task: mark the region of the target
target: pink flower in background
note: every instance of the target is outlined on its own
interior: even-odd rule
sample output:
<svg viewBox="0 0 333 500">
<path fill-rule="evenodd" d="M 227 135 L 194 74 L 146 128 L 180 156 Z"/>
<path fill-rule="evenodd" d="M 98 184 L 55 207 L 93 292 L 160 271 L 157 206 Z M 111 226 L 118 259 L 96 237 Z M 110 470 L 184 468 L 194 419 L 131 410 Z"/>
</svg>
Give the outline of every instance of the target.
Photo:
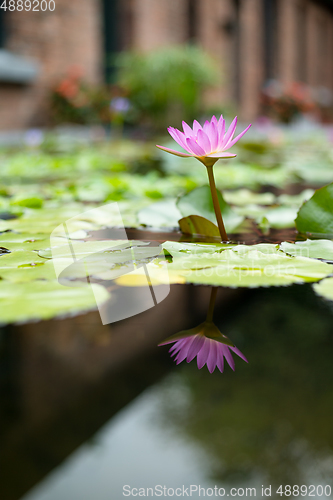
<svg viewBox="0 0 333 500">
<path fill-rule="evenodd" d="M 183 121 L 183 132 L 169 126 L 168 131 L 173 139 L 184 149 L 189 153 L 184 153 L 161 146 L 157 145 L 158 148 L 172 154 L 182 157 L 194 157 L 198 159 L 207 166 L 214 164 L 219 158 L 231 158 L 237 155 L 226 151 L 234 145 L 250 128 L 251 124 L 235 138 L 233 138 L 236 129 L 237 121 L 236 116 L 226 132 L 225 130 L 225 121 L 222 115 L 218 121 L 214 115 L 210 122 L 206 121 L 203 127 L 195 120 L 193 123 L 193 129 Z"/>
<path fill-rule="evenodd" d="M 201 331 L 199 333 L 181 338 L 177 340 L 170 338 L 158 345 L 164 345 L 175 342 L 170 351 L 175 358 L 177 365 L 186 359 L 189 364 L 197 355 L 197 365 L 200 370 L 206 363 L 210 373 L 214 372 L 216 366 L 222 374 L 224 370 L 224 357 L 232 370 L 235 370 L 235 363 L 231 354 L 231 350 L 245 361 L 248 362 L 246 358 L 236 346 L 226 345 L 227 342 L 231 343 L 228 338 L 222 335 L 212 323 L 205 322 L 191 331 Z M 221 340 L 215 340 L 206 336 L 204 331 Z M 214 327 L 215 331 L 211 332 Z"/>
</svg>

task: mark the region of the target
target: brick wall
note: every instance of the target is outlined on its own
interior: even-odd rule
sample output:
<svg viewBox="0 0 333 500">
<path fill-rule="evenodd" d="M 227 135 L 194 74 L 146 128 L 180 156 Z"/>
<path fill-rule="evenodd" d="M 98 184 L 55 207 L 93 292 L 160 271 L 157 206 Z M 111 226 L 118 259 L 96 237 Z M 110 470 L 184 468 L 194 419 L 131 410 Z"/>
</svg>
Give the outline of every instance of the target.
<svg viewBox="0 0 333 500">
<path fill-rule="evenodd" d="M 41 73 L 34 85 L 24 87 L 0 84 L 0 128 L 5 129 L 43 125 L 47 119 L 47 96 L 49 91 L 74 63 L 83 66 L 87 80 L 94 82 L 102 80 L 103 53 L 103 17 L 102 0 L 56 0 L 56 10 L 52 12 L 5 12 L 9 31 L 7 48 L 18 54 L 38 60 L 41 66 Z M 237 17 L 236 0 L 196 0 L 197 10 L 197 20 L 196 35 L 197 43 L 213 56 L 220 76 L 220 85 L 206 95 L 206 100 L 211 106 L 233 109 L 246 121 L 255 119 L 260 111 L 259 94 L 265 78 L 264 53 L 265 47 L 263 10 L 264 0 L 238 0 L 239 8 Z M 304 81 L 313 87 L 324 86 L 333 90 L 333 13 L 314 0 L 278 0 L 277 31 L 276 77 L 283 82 L 298 81 L 300 74 L 300 52 L 299 33 L 305 36 Z M 126 11 L 131 20 L 128 36 L 132 48 L 145 51 L 164 46 L 183 43 L 189 39 L 189 0 L 126 0 Z M 298 15 L 301 8 L 306 8 L 304 27 L 300 24 Z"/>
<path fill-rule="evenodd" d="M 187 41 L 187 0 L 134 0 L 133 5 L 134 12 L 133 19 L 133 45 L 136 49 L 145 51 L 155 49 L 163 46 L 179 44 Z"/>
<path fill-rule="evenodd" d="M 239 105 L 241 118 L 247 121 L 251 121 L 259 114 L 259 96 L 260 90 L 263 80 L 263 61 L 264 57 L 263 53 L 262 12 L 262 0 L 246 0 L 241 7 L 240 18 L 240 88 Z"/>
<path fill-rule="evenodd" d="M 82 66 L 86 78 L 92 82 L 100 81 L 102 77 L 102 42 L 101 13 L 100 2 L 96 0 L 56 0 L 56 9 L 52 12 L 11 12 L 7 10 L 4 15 L 8 31 L 6 48 L 17 54 L 37 60 L 40 64 L 40 73 L 36 83 L 28 86 L 0 85 L 0 129 L 7 129 L 21 128 L 44 124 L 47 120 L 47 96 L 50 88 L 57 84 L 71 66 L 76 65 Z"/>
<path fill-rule="evenodd" d="M 219 0 L 198 0 L 198 17 L 200 21 L 198 28 L 198 39 L 203 49 L 210 53 L 214 60 L 217 69 L 219 80 L 219 86 L 215 89 L 209 90 L 205 97 L 206 103 L 214 108 L 230 107 L 234 97 L 233 93 L 234 71 L 232 58 L 233 50 L 233 43 L 227 29 L 228 23 L 232 21 L 233 17 L 233 11 L 231 2 L 222 2 Z"/>
</svg>

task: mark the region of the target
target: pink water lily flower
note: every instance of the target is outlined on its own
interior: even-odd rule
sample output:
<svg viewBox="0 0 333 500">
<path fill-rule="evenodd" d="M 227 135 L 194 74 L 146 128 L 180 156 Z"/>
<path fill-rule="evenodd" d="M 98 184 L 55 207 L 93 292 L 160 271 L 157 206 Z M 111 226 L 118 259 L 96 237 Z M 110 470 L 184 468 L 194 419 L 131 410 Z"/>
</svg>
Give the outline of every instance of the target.
<svg viewBox="0 0 333 500">
<path fill-rule="evenodd" d="M 212 322 L 206 321 L 197 327 L 183 332 L 167 339 L 158 345 L 166 345 L 170 343 L 175 342 L 169 351 L 175 358 L 177 365 L 186 359 L 188 363 L 197 357 L 197 365 L 200 370 L 206 363 L 210 373 L 214 372 L 216 366 L 222 374 L 224 370 L 224 357 L 233 371 L 235 370 L 235 363 L 231 353 L 231 350 L 246 362 L 249 362 L 239 349 L 232 344 L 228 337 L 224 336 Z M 183 334 L 184 338 L 178 338 Z"/>
<path fill-rule="evenodd" d="M 225 121 L 222 114 L 218 121 L 214 115 L 209 123 L 207 120 L 202 127 L 195 119 L 193 123 L 193 129 L 183 121 L 183 132 L 173 127 L 169 127 L 168 131 L 172 138 L 184 149 L 189 153 L 180 152 L 158 145 L 157 147 L 169 153 L 182 157 L 195 157 L 208 167 L 213 165 L 219 158 L 231 158 L 237 155 L 227 151 L 251 128 L 251 124 L 235 138 L 233 138 L 235 133 L 237 122 L 237 116 L 234 118 L 226 133 L 225 128 Z"/>
</svg>

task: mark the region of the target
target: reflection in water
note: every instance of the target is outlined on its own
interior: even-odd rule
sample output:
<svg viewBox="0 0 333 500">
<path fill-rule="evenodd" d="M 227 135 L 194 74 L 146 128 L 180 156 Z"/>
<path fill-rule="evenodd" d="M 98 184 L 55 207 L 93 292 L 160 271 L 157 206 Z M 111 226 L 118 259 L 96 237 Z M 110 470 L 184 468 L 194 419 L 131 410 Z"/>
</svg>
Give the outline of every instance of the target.
<svg viewBox="0 0 333 500">
<path fill-rule="evenodd" d="M 332 484 L 333 458 L 333 380 L 332 357 L 333 352 L 332 309 L 313 294 L 309 287 L 296 285 L 287 289 L 254 290 L 248 293 L 242 307 L 238 304 L 223 321 L 233 339 L 245 350 L 252 362 L 247 366 L 241 364 L 231 379 L 226 372 L 224 378 L 216 374 L 210 375 L 206 372 L 198 373 L 193 365 L 181 370 L 173 381 L 173 387 L 165 386 L 160 402 L 159 416 L 161 424 L 173 428 L 193 442 L 199 443 L 215 460 L 211 476 L 212 480 L 245 484 L 258 478 L 272 484 Z M 181 385 L 189 396 L 182 403 L 173 398 L 173 388 Z"/>
<path fill-rule="evenodd" d="M 230 351 L 231 350 L 248 363 L 246 358 L 241 352 L 230 340 L 227 336 L 223 335 L 213 322 L 213 313 L 215 305 L 217 292 L 218 288 L 212 286 L 210 301 L 207 316 L 205 321 L 196 327 L 189 330 L 184 330 L 170 337 L 159 344 L 160 346 L 175 342 L 170 351 L 175 358 L 177 365 L 186 359 L 188 363 L 197 357 L 197 365 L 200 370 L 206 363 L 210 373 L 214 372 L 216 366 L 222 374 L 224 370 L 224 357 L 230 366 L 235 371 L 235 364 Z"/>
<path fill-rule="evenodd" d="M 128 485 L 132 488 L 148 488 L 157 485 L 166 485 L 173 487 L 184 484 L 199 484 L 208 487 L 210 461 L 208 455 L 198 445 L 178 436 L 173 431 L 161 429 L 155 415 L 160 387 L 158 383 L 154 388 L 149 389 L 109 422 L 95 435 L 94 440 L 82 446 L 67 460 L 21 500 L 119 500 L 123 497 L 123 486 Z M 175 399 L 184 397 L 180 390 L 175 388 Z"/>
<path fill-rule="evenodd" d="M 159 484 L 174 488 L 184 485 L 199 484 L 203 487 L 256 487 L 257 498 L 261 498 L 261 485 L 272 485 L 272 498 L 281 498 L 273 492 L 281 485 L 332 485 L 333 455 L 333 372 L 332 365 L 333 339 L 331 306 L 315 296 L 310 286 L 295 285 L 288 288 L 246 290 L 233 296 L 233 302 L 223 302 L 215 311 L 216 326 L 224 329 L 251 361 L 248 365 L 240 362 L 235 373 L 226 370 L 224 375 L 197 369 L 194 363 L 176 368 L 169 364 L 169 356 L 160 349 L 154 349 L 151 360 L 141 361 L 137 372 L 119 374 L 107 380 L 97 399 L 85 394 L 86 406 L 79 407 L 71 421 L 64 415 L 61 425 L 55 423 L 51 433 L 60 443 L 65 435 L 69 445 L 77 429 L 88 427 L 90 413 L 97 409 L 99 430 L 89 442 L 87 436 L 82 439 L 85 443 L 29 493 L 23 500 L 117 500 L 121 498 L 123 485 L 147 488 Z M 43 464 L 53 455 L 44 433 L 42 439 L 25 441 L 23 449 L 33 462 L 33 452 Z M 151 374 L 153 385 L 140 395 L 140 391 L 127 396 L 128 391 L 138 383 L 139 373 Z M 119 396 L 126 397 L 126 407 L 117 406 L 118 414 L 104 411 Z M 166 360 L 163 380 L 157 380 L 158 367 Z M 66 390 L 68 383 L 63 383 L 62 390 Z"/>
</svg>

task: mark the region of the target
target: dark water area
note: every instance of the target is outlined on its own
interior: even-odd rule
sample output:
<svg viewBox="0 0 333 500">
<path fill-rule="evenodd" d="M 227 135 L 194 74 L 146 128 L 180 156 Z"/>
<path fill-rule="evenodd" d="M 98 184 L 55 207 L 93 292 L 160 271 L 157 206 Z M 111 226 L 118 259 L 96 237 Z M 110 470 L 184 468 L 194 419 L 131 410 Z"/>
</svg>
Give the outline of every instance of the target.
<svg viewBox="0 0 333 500">
<path fill-rule="evenodd" d="M 124 498 L 122 487 L 146 489 L 160 485 L 173 489 L 193 486 L 192 498 L 203 497 L 193 487 L 224 488 L 226 497 L 232 488 L 255 488 L 257 498 L 262 497 L 261 487 L 271 487 L 271 498 L 280 498 L 276 491 L 281 485 L 315 486 L 303 496 L 330 498 L 333 478 L 333 306 L 316 296 L 310 285 L 244 290 L 219 289 L 214 315 L 215 323 L 248 358 L 248 364 L 236 356 L 235 373 L 226 365 L 224 373 L 209 373 L 206 366 L 198 371 L 195 360 L 177 366 L 170 358 L 167 347 L 156 347 L 162 339 L 184 328 L 194 327 L 204 318 L 209 299 L 209 287 L 172 285 L 169 297 L 155 308 L 113 325 L 100 326 L 98 314 L 93 313 L 77 318 L 4 328 L 1 332 L 0 379 L 0 500 L 116 500 Z M 247 496 L 239 489 L 233 497 Z M 327 487 L 322 495 L 320 486 Z"/>
<path fill-rule="evenodd" d="M 268 243 L 279 244 L 284 241 L 288 241 L 292 242 L 306 239 L 306 237 L 298 233 L 295 228 L 281 229 L 270 229 L 267 235 L 264 235 L 254 222 L 248 221 L 247 231 L 241 233 L 229 234 L 230 242 L 242 244 L 249 244 Z M 179 231 L 161 231 L 161 228 L 154 231 L 146 229 L 127 228 L 126 231 L 128 239 L 159 242 L 171 241 L 192 242 L 200 243 L 204 242 L 219 243 L 221 239 L 214 237 L 208 237 L 204 236 L 183 234 Z M 121 239 L 122 235 L 121 231 L 114 228 L 111 230 L 99 230 L 91 233 L 91 239 Z"/>
</svg>

